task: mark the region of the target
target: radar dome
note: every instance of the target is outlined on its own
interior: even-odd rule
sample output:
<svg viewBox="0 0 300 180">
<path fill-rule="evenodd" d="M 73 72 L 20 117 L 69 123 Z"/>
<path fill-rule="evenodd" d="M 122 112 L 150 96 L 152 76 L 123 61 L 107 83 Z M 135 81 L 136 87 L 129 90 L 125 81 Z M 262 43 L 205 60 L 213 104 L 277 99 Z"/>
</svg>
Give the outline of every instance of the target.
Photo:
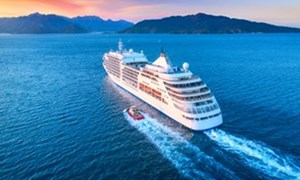
<svg viewBox="0 0 300 180">
<path fill-rule="evenodd" d="M 187 72 L 189 69 L 189 65 L 186 61 L 184 64 L 183 62 L 182 68 L 183 66 L 183 70 Z"/>
</svg>

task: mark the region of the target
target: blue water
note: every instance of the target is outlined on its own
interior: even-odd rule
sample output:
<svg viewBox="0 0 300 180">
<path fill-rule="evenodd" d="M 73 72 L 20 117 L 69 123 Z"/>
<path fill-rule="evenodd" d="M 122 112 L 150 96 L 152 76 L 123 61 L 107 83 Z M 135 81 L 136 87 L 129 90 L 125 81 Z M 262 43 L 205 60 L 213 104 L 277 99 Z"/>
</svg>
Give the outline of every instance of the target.
<svg viewBox="0 0 300 180">
<path fill-rule="evenodd" d="M 86 179 L 228 179 L 300 179 L 300 34 L 255 34 L 233 35 L 132 35 L 86 34 L 84 35 L 0 35 L 0 179 L 31 179 L 35 178 Z M 190 63 L 190 69 L 207 83 L 218 100 L 223 113 L 224 123 L 219 129 L 203 132 L 193 132 L 183 127 L 112 83 L 103 70 L 101 57 L 104 52 L 115 49 L 121 37 L 126 47 L 143 51 L 152 62 L 159 54 L 162 46 L 173 63 L 180 65 L 186 61 Z M 131 104 L 140 106 L 147 114 L 146 120 L 137 124 L 123 114 L 123 110 Z"/>
</svg>

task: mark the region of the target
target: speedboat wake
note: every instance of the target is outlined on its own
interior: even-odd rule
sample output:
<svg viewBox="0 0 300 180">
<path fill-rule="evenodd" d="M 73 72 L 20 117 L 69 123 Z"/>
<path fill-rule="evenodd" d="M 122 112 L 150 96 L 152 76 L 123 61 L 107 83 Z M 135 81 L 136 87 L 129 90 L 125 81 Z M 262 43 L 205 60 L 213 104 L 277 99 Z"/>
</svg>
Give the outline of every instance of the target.
<svg viewBox="0 0 300 180">
<path fill-rule="evenodd" d="M 294 161 L 292 158 L 287 157 L 280 155 L 273 150 L 262 143 L 249 140 L 229 134 L 219 129 L 215 129 L 204 132 L 208 137 L 214 141 L 224 149 L 239 156 L 247 166 L 250 166 L 250 168 L 253 168 L 270 177 L 282 179 L 300 179 L 300 169 L 298 165 Z"/>
<path fill-rule="evenodd" d="M 215 179 L 214 175 L 218 174 L 222 174 L 222 178 L 227 177 L 227 179 L 238 179 L 236 175 L 231 171 L 215 160 L 210 156 L 206 154 L 197 147 L 186 140 L 178 133 L 173 131 L 169 128 L 160 123 L 155 119 L 144 113 L 145 119 L 138 121 L 131 118 L 128 113 L 124 113 L 125 118 L 128 120 L 131 125 L 137 129 L 142 133 L 155 145 L 162 155 L 172 163 L 180 173 L 187 178 L 192 179 Z"/>
</svg>

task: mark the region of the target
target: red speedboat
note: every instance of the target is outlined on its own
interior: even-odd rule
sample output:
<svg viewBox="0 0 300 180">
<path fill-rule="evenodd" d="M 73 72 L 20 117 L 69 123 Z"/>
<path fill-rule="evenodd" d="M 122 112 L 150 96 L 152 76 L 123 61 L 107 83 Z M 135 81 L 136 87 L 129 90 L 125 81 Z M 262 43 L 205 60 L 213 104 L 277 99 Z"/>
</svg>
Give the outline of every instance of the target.
<svg viewBox="0 0 300 180">
<path fill-rule="evenodd" d="M 134 120 L 141 120 L 145 118 L 141 112 L 141 111 L 136 108 L 137 107 L 132 106 L 128 108 L 127 107 L 126 111 L 130 117 L 131 116 Z"/>
</svg>

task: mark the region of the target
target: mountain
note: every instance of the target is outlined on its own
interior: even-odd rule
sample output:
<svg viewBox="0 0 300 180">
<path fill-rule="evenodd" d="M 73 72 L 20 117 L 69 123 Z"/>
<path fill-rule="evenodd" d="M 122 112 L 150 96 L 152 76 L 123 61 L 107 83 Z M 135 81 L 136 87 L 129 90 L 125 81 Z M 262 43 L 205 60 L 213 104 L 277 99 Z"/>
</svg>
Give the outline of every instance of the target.
<svg viewBox="0 0 300 180">
<path fill-rule="evenodd" d="M 138 23 L 132 27 L 125 30 L 121 31 L 121 33 L 186 33 L 190 34 L 213 33 L 283 33 L 300 32 L 300 28 L 296 28 L 277 26 L 265 23 L 261 23 L 240 19 L 231 18 L 223 16 L 216 16 L 200 13 L 195 15 L 179 16 L 173 16 L 155 20 L 145 20 Z"/>
<path fill-rule="evenodd" d="M 83 33 L 103 31 L 119 31 L 127 28 L 132 26 L 133 24 L 129 22 L 123 20 L 117 21 L 108 20 L 106 21 L 98 17 L 94 16 L 86 16 L 82 17 L 70 18 L 62 16 L 54 15 L 45 15 L 36 13 L 25 16 L 10 18 L 0 18 L 0 33 L 25 34 L 25 33 L 30 34 L 55 33 Z"/>
<path fill-rule="evenodd" d="M 114 21 L 110 20 L 110 19 L 106 21 L 96 16 L 79 16 L 72 19 L 73 21 L 86 29 L 91 32 L 108 31 L 118 31 L 126 29 L 133 26 L 133 23 L 124 20 Z"/>
<path fill-rule="evenodd" d="M 74 23 L 67 18 L 62 16 L 52 15 L 44 15 L 37 13 L 32 14 L 27 16 L 23 16 L 15 18 L 0 18 L 0 33 L 11 33 L 15 34 L 24 33 L 32 34 L 49 33 L 85 33 L 88 31 L 87 30 L 80 26 Z"/>
</svg>

